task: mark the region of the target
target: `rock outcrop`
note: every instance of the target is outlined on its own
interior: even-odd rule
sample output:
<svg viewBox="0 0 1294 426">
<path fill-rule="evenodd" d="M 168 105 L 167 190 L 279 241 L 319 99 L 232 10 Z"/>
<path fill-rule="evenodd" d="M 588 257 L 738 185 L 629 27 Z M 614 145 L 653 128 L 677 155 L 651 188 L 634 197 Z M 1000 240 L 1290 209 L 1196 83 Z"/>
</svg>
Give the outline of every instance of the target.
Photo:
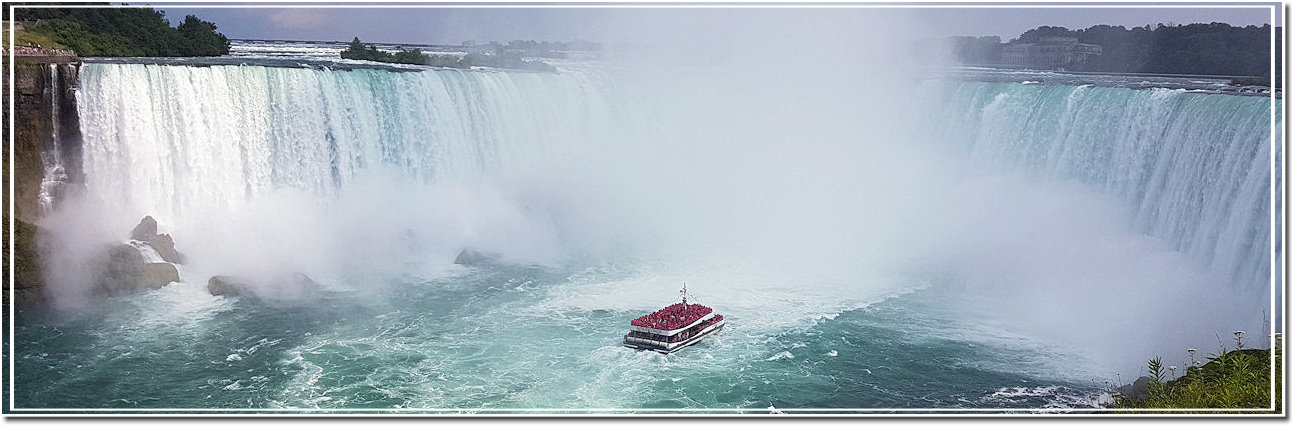
<svg viewBox="0 0 1294 426">
<path fill-rule="evenodd" d="M 169 234 L 157 234 L 148 241 L 149 245 L 158 253 L 161 258 L 167 262 L 179 264 L 184 264 L 184 258 L 182 254 L 175 249 L 175 244 L 172 238 Z"/>
<path fill-rule="evenodd" d="M 1134 383 L 1125 385 L 1119 387 L 1118 390 L 1125 398 L 1143 398 L 1149 395 L 1149 383 L 1152 378 L 1145 376 L 1140 376 Z"/>
<path fill-rule="evenodd" d="M 132 231 L 130 237 L 133 240 L 141 242 L 151 248 L 166 262 L 180 264 L 184 264 L 184 258 L 183 254 L 176 250 L 173 238 L 168 234 L 158 234 L 158 229 L 156 220 L 150 216 L 145 216 L 140 222 Z"/>
<path fill-rule="evenodd" d="M 257 300 L 282 301 L 305 300 L 311 299 L 318 294 L 319 286 L 313 279 L 304 273 L 294 272 L 266 279 L 256 280 L 240 276 L 220 275 L 212 276 L 208 281 L 208 293 L 218 296 L 241 297 Z"/>
<path fill-rule="evenodd" d="M 130 237 L 132 239 L 142 241 L 148 241 L 152 238 L 157 235 L 157 223 L 155 219 L 150 216 L 144 216 L 141 220 L 131 232 Z"/>
<path fill-rule="evenodd" d="M 459 253 L 454 261 L 455 264 L 470 266 L 480 265 L 494 262 L 498 260 L 500 256 L 496 254 L 483 252 L 470 248 L 466 248 Z"/>
<path fill-rule="evenodd" d="M 36 223 L 41 214 L 42 203 L 47 201 L 51 204 L 59 200 L 41 200 L 42 195 L 55 197 L 70 185 L 78 185 L 83 181 L 80 157 L 81 142 L 75 92 L 79 72 L 80 60 L 74 57 L 20 57 L 13 66 L 14 79 L 3 78 L 3 105 L 7 108 L 10 103 L 10 92 L 13 91 L 14 123 L 13 158 L 4 158 L 4 176 L 9 177 L 13 166 L 13 202 L 17 220 Z M 3 120 L 3 135 L 10 135 L 10 119 Z M 61 176 L 45 176 L 52 170 L 59 170 Z"/>
<path fill-rule="evenodd" d="M 180 281 L 179 272 L 175 264 L 182 260 L 182 255 L 174 249 L 174 240 L 168 234 L 157 234 L 158 225 L 155 219 L 146 215 L 131 232 L 129 242 L 111 245 L 104 249 L 105 256 L 101 275 L 94 292 L 112 294 L 147 290 L 160 288 L 170 283 Z M 161 261 L 151 255 L 146 256 L 144 252 L 156 252 Z"/>
<path fill-rule="evenodd" d="M 173 264 L 162 262 L 147 262 L 139 247 L 124 243 L 111 246 L 105 250 L 107 254 L 103 273 L 96 289 L 97 293 L 122 293 L 161 288 L 166 285 L 180 280 L 178 270 Z"/>
<path fill-rule="evenodd" d="M 238 277 L 223 275 L 214 275 L 208 281 L 208 291 L 211 295 L 218 296 L 237 296 L 250 292 L 251 284 L 247 281 Z"/>
<path fill-rule="evenodd" d="M 178 269 L 172 263 L 145 263 L 140 270 L 140 280 L 144 285 L 155 286 L 159 288 L 172 282 L 179 282 L 180 280 Z"/>
<path fill-rule="evenodd" d="M 12 187 L 13 218 L 6 207 L 3 219 L 4 236 L 7 246 L 11 234 L 14 238 L 14 256 L 10 258 L 8 249 L 4 250 L 4 281 L 3 301 L 5 309 L 12 304 L 25 305 L 44 303 L 46 294 L 46 277 L 43 272 L 38 241 L 45 232 L 36 226 L 43 208 L 50 208 L 65 191 L 83 181 L 80 162 L 81 142 L 75 92 L 80 62 L 75 56 L 53 56 L 31 57 L 20 51 L 14 51 L 16 61 L 10 62 L 7 54 L 5 70 L 14 72 L 0 79 L 0 98 L 6 112 L 0 123 L 0 134 L 14 136 L 0 152 L 1 173 Z M 14 292 L 10 295 L 7 278 L 11 262 L 14 269 Z M 58 171 L 57 176 L 45 176 L 52 171 Z M 13 229 L 9 225 L 10 219 L 14 220 Z"/>
<path fill-rule="evenodd" d="M 13 241 L 13 255 L 11 259 L 9 250 L 3 250 L 3 268 L 7 274 L 11 261 L 14 269 L 14 295 L 9 293 L 7 280 L 0 285 L 4 287 L 3 296 L 3 301 L 5 309 L 15 301 L 20 304 L 36 304 L 45 301 L 45 285 L 44 274 L 39 260 L 37 240 L 44 231 L 35 225 L 19 220 L 15 220 L 13 229 L 9 229 L 9 222 L 6 216 L 2 225 L 4 229 L 3 237 L 5 242 Z"/>
</svg>

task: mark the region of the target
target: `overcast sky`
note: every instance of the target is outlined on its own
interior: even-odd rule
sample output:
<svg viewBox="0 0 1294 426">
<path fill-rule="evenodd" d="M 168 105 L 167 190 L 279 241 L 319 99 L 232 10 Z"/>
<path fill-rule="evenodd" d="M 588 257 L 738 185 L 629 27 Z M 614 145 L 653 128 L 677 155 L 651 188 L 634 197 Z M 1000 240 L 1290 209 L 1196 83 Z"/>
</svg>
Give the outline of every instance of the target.
<svg viewBox="0 0 1294 426">
<path fill-rule="evenodd" d="M 675 8 L 575 8 L 547 7 L 536 8 L 430 7 L 377 7 L 369 4 L 356 7 L 295 8 L 242 6 L 215 8 L 154 6 L 164 11 L 174 25 L 189 13 L 217 24 L 221 32 L 232 38 L 346 41 L 356 36 L 366 41 L 429 44 L 457 44 L 467 40 L 489 41 L 534 40 L 644 41 L 669 34 L 678 23 L 692 21 L 698 25 L 722 26 L 760 17 L 796 15 L 798 21 L 858 19 L 859 23 L 880 19 L 916 34 L 932 36 L 971 35 L 995 35 L 1007 40 L 1043 24 L 1077 29 L 1103 23 L 1128 27 L 1159 23 L 1223 22 L 1234 25 L 1260 25 L 1272 22 L 1271 3 L 1223 3 L 1212 7 L 1198 3 L 1174 6 L 1163 4 L 1152 7 L 1106 4 L 1093 7 L 1050 7 L 1009 5 L 983 6 L 956 3 L 949 7 L 831 8 L 827 9 Z M 705 37 L 704 32 L 693 32 L 689 37 Z"/>
</svg>

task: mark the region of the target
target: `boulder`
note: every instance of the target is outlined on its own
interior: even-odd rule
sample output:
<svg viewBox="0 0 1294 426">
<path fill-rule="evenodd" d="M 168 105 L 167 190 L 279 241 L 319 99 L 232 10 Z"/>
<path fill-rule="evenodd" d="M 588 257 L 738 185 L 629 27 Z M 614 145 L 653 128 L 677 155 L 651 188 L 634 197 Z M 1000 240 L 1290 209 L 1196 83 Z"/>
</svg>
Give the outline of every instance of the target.
<svg viewBox="0 0 1294 426">
<path fill-rule="evenodd" d="M 214 275 L 208 281 L 208 292 L 213 295 L 218 296 L 242 297 L 257 300 L 290 301 L 310 299 L 317 295 L 319 289 L 317 283 L 306 274 L 298 272 L 286 273 L 266 279 L 256 280 L 244 277 L 225 275 Z"/>
<path fill-rule="evenodd" d="M 299 288 L 303 288 L 318 289 L 318 284 L 310 277 L 304 273 L 294 272 L 288 277 L 292 286 Z"/>
<path fill-rule="evenodd" d="M 1118 391 L 1126 398 L 1143 398 L 1149 395 L 1148 389 L 1151 378 L 1146 376 L 1141 376 L 1131 384 L 1119 387 Z"/>
<path fill-rule="evenodd" d="M 208 281 L 208 290 L 211 295 L 220 296 L 237 296 L 245 293 L 249 291 L 249 285 L 246 281 L 234 276 L 220 275 L 214 275 Z"/>
<path fill-rule="evenodd" d="M 184 258 L 183 254 L 176 250 L 173 238 L 168 234 L 157 234 L 158 226 L 156 220 L 150 216 L 145 216 L 140 222 L 132 231 L 130 235 L 130 239 L 142 242 L 154 249 L 166 262 L 180 264 L 184 263 Z"/>
<path fill-rule="evenodd" d="M 153 237 L 157 235 L 157 223 L 155 219 L 150 216 L 145 216 L 140 222 L 132 231 L 130 235 L 131 239 L 142 241 L 150 241 Z"/>
<path fill-rule="evenodd" d="M 145 216 L 131 232 L 131 238 L 138 241 L 102 245 L 88 265 L 94 272 L 90 290 L 91 294 L 113 294 L 155 289 L 180 280 L 178 269 L 173 263 L 148 262 L 135 244 L 152 247 L 167 262 L 179 263 L 184 260 L 183 254 L 174 249 L 174 242 L 168 234 L 156 234 L 157 222 L 150 216 Z M 32 224 L 16 219 L 14 229 L 4 226 L 4 239 L 7 243 L 12 235 L 14 243 L 14 258 L 10 259 L 8 250 L 4 250 L 4 265 L 12 262 L 15 269 L 13 294 L 6 290 L 3 299 L 5 309 L 12 304 L 20 306 L 47 303 L 45 275 L 40 263 L 40 253 L 57 249 L 46 245 L 57 243 L 51 240 L 37 241 L 45 235 L 46 231 Z"/>
<path fill-rule="evenodd" d="M 114 286 L 120 282 L 131 281 L 137 276 L 139 270 L 145 262 L 144 258 L 137 247 L 125 243 L 110 246 L 106 250 L 107 254 L 105 267 L 106 271 L 104 278 L 113 283 L 108 283 Z"/>
<path fill-rule="evenodd" d="M 139 248 L 126 243 L 107 246 L 103 269 L 103 273 L 96 289 L 97 293 L 121 293 L 160 288 L 172 282 L 180 281 L 178 270 L 173 264 L 161 262 L 152 263 L 146 262 L 144 256 L 140 253 Z"/>
<path fill-rule="evenodd" d="M 466 248 L 460 252 L 454 261 L 454 264 L 469 266 L 480 265 L 497 261 L 500 256 L 496 254 L 483 252 L 470 248 Z"/>
<path fill-rule="evenodd" d="M 150 246 L 167 262 L 174 263 L 183 263 L 183 255 L 175 249 L 175 245 L 172 237 L 168 234 L 160 234 L 154 236 L 147 241 Z"/>
<path fill-rule="evenodd" d="M 180 282 L 178 270 L 172 263 L 146 263 L 141 266 L 139 277 L 139 285 L 152 289 L 160 288 L 172 282 Z"/>
</svg>

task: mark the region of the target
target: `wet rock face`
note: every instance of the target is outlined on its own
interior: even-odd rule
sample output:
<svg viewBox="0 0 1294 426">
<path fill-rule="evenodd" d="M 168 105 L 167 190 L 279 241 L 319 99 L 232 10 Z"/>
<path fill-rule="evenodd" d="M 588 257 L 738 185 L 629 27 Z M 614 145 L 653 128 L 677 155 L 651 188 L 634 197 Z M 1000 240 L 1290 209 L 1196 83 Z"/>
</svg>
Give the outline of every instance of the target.
<svg viewBox="0 0 1294 426">
<path fill-rule="evenodd" d="M 43 239 L 46 231 L 36 226 L 42 214 L 41 196 L 47 171 L 46 164 L 51 149 L 62 150 L 62 171 L 68 176 L 66 181 L 56 182 L 50 193 L 55 198 L 83 181 L 80 161 L 81 141 L 75 96 L 80 60 L 73 55 L 41 57 L 23 57 L 19 55 L 18 61 L 10 64 L 7 57 L 5 77 L 0 77 L 0 96 L 5 113 L 0 125 L 6 138 L 13 132 L 13 140 L 6 139 L 5 149 L 12 148 L 13 157 L 3 160 L 3 174 L 12 186 L 13 217 L 5 208 L 3 224 L 5 243 L 13 241 L 13 259 L 8 250 L 3 250 L 4 264 L 15 266 L 13 295 L 7 289 L 2 293 L 5 310 L 12 305 L 38 305 L 46 302 L 46 277 L 42 268 Z M 11 230 L 9 223 L 11 219 L 15 222 Z"/>
<path fill-rule="evenodd" d="M 298 272 L 293 272 L 267 278 L 255 279 L 245 277 L 226 275 L 214 275 L 208 281 L 208 293 L 217 296 L 240 297 L 252 300 L 282 302 L 311 300 L 319 294 L 319 285 L 308 275 Z"/>
<path fill-rule="evenodd" d="M 144 243 L 158 253 L 165 262 L 180 264 L 184 263 L 184 258 L 183 254 L 176 250 L 173 238 L 168 234 L 158 234 L 158 226 L 156 220 L 150 216 L 145 216 L 136 226 L 131 233 L 130 238 Z"/>
<path fill-rule="evenodd" d="M 184 263 L 182 254 L 175 249 L 175 244 L 172 238 L 169 234 L 158 234 L 148 241 L 149 245 L 167 262 L 180 264 Z"/>
<path fill-rule="evenodd" d="M 157 223 L 155 219 L 150 216 L 144 216 L 132 231 L 130 235 L 131 239 L 142 241 L 148 241 L 157 235 Z"/>
<path fill-rule="evenodd" d="M 473 266 L 496 262 L 500 256 L 496 254 L 483 252 L 470 248 L 462 250 L 453 262 L 456 264 L 468 266 Z"/>
<path fill-rule="evenodd" d="M 159 288 L 173 282 L 179 282 L 180 279 L 178 269 L 172 263 L 146 263 L 141 266 L 139 273 L 140 284 L 145 287 L 151 289 Z"/>
<path fill-rule="evenodd" d="M 147 262 L 139 248 L 125 243 L 112 246 L 106 249 L 105 272 L 102 276 L 97 289 L 98 293 L 106 293 L 110 294 L 139 291 L 160 288 L 170 283 L 180 281 L 178 270 L 173 264 L 161 262 Z"/>
<path fill-rule="evenodd" d="M 5 177 L 12 171 L 14 192 L 13 197 L 16 219 L 36 224 L 41 214 L 40 201 L 43 181 L 47 177 L 45 164 L 54 150 L 61 151 L 62 166 L 67 178 L 66 184 L 78 185 L 84 180 L 81 165 L 81 138 L 77 113 L 75 92 L 80 63 L 75 57 L 63 58 L 29 58 L 13 65 L 14 78 L 0 78 L 6 115 L 11 100 L 13 104 L 14 125 L 13 130 L 14 158 L 4 162 Z M 3 135 L 10 135 L 10 121 L 7 116 L 3 121 Z M 62 192 L 63 188 L 58 188 L 55 192 Z"/>
<path fill-rule="evenodd" d="M 225 275 L 217 275 L 211 277 L 208 281 L 208 290 L 211 295 L 218 296 L 237 296 L 250 291 L 250 284 L 246 281 L 237 277 Z"/>
<path fill-rule="evenodd" d="M 102 293 L 117 293 L 127 291 L 136 285 L 144 260 L 143 256 L 136 247 L 126 244 L 118 244 L 106 248 L 106 258 L 104 266 L 104 272 L 100 279 L 96 291 Z"/>
<path fill-rule="evenodd" d="M 103 272 L 96 288 L 96 293 L 109 294 L 134 292 L 160 288 L 170 283 L 180 281 L 178 270 L 174 263 L 180 263 L 183 256 L 175 250 L 173 238 L 166 234 L 157 234 L 158 225 L 155 219 L 146 215 L 130 233 L 131 242 L 110 245 L 104 249 Z M 144 251 L 154 250 L 163 261 L 159 262 L 150 255 L 145 257 Z"/>
<path fill-rule="evenodd" d="M 14 270 L 14 291 L 12 295 L 7 289 L 7 282 L 3 285 L 6 289 L 3 293 L 3 302 L 6 309 L 15 301 L 21 306 L 39 304 L 45 302 L 45 287 L 44 272 L 41 267 L 39 256 L 38 239 L 46 231 L 32 224 L 19 220 L 14 220 L 14 226 L 12 230 L 8 225 L 8 219 L 1 225 L 4 229 L 3 241 L 8 242 L 13 241 L 13 257 L 10 258 L 10 250 L 1 250 L 6 267 L 12 263 Z"/>
<path fill-rule="evenodd" d="M 108 257 L 109 274 L 111 275 L 115 272 L 127 272 L 129 269 L 145 263 L 144 257 L 136 247 L 125 243 L 111 246 L 107 251 Z"/>
</svg>

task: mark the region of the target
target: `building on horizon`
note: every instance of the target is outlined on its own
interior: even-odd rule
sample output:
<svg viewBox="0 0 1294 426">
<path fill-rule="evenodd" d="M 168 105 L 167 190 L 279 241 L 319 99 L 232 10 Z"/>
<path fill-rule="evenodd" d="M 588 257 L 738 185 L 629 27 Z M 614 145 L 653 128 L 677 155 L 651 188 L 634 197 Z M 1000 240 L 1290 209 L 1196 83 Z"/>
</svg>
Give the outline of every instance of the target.
<svg viewBox="0 0 1294 426">
<path fill-rule="evenodd" d="M 1093 44 L 1080 43 L 1077 37 L 1044 37 L 1035 43 L 1013 44 L 1003 46 L 1001 52 L 1002 65 L 1016 67 L 1042 69 L 1081 69 L 1086 65 L 1090 57 L 1100 55 L 1102 51 L 1102 46 Z"/>
</svg>

